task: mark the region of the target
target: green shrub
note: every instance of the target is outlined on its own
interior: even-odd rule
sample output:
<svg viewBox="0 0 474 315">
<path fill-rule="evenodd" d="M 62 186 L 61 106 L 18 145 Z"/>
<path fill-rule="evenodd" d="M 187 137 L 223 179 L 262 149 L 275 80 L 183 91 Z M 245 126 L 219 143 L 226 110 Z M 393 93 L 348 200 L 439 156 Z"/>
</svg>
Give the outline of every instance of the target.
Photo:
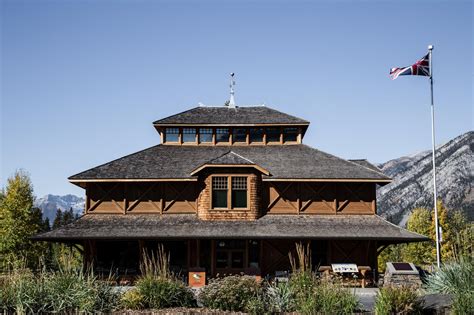
<svg viewBox="0 0 474 315">
<path fill-rule="evenodd" d="M 199 297 L 200 300 L 204 306 L 213 309 L 217 309 L 225 311 L 247 311 L 248 307 L 256 308 L 255 299 L 263 295 L 263 287 L 254 277 L 242 275 L 242 276 L 235 275 L 222 278 L 212 279 L 208 285 L 201 290 Z"/>
<path fill-rule="evenodd" d="M 138 291 L 142 297 L 143 307 L 154 309 L 158 309 L 172 307 L 191 307 L 195 305 L 194 295 L 191 291 L 185 284 L 178 280 L 162 278 L 147 277 L 143 277 L 138 280 L 136 285 Z"/>
<path fill-rule="evenodd" d="M 143 297 L 140 292 L 136 289 L 132 289 L 132 290 L 127 291 L 122 295 L 121 300 L 121 305 L 124 309 L 135 310 L 143 309 L 144 308 L 143 303 Z"/>
<path fill-rule="evenodd" d="M 267 288 L 267 292 L 268 304 L 270 307 L 272 312 L 277 313 L 287 312 L 291 312 L 295 310 L 294 296 L 291 289 L 289 282 L 276 282 L 271 284 Z"/>
<path fill-rule="evenodd" d="M 443 265 L 440 269 L 427 278 L 427 287 L 429 291 L 453 295 L 453 311 L 457 314 L 468 314 L 474 312 L 474 264 L 472 259 L 465 259 L 458 262 Z"/>
<path fill-rule="evenodd" d="M 346 288 L 342 287 L 341 283 L 334 281 L 329 281 L 318 278 L 314 273 L 308 271 L 304 272 L 299 272 L 292 274 L 289 280 L 290 288 L 294 301 L 294 306 L 295 310 L 303 314 L 313 314 L 317 313 L 330 314 L 346 314 L 355 312 L 358 308 L 359 304 L 358 298 Z"/>
<path fill-rule="evenodd" d="M 420 302 L 418 292 L 408 287 L 385 287 L 380 289 L 376 297 L 375 304 L 375 313 L 378 315 L 403 314 L 421 314 L 422 310 L 422 302 Z"/>
</svg>

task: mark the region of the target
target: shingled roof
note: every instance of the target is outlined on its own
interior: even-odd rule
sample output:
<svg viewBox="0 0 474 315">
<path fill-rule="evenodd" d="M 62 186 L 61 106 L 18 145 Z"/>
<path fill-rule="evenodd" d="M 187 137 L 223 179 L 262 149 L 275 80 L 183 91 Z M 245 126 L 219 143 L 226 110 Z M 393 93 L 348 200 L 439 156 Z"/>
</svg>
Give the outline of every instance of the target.
<svg viewBox="0 0 474 315">
<path fill-rule="evenodd" d="M 218 159 L 230 151 L 251 161 L 269 172 L 264 178 L 279 179 L 305 179 L 334 180 L 338 179 L 361 180 L 370 180 L 382 183 L 390 182 L 390 178 L 379 172 L 353 162 L 348 161 L 310 147 L 306 145 L 271 146 L 176 146 L 158 145 L 132 154 L 72 176 L 68 179 L 74 182 L 80 182 L 85 180 L 110 179 L 187 179 L 195 178 L 190 174 L 197 168 L 206 164 L 214 159 Z M 231 157 L 226 155 L 226 159 Z"/>
<path fill-rule="evenodd" d="M 274 124 L 290 124 L 307 125 L 310 123 L 303 119 L 283 113 L 274 109 L 262 105 L 260 106 L 238 107 L 232 108 L 224 106 L 216 107 L 199 106 L 183 112 L 156 121 L 152 124 L 159 125 L 174 125 L 178 124 L 199 125 L 205 124 L 216 125 L 251 125 Z"/>
<path fill-rule="evenodd" d="M 89 239 L 136 239 L 199 238 L 239 238 L 262 239 L 268 238 L 293 239 L 328 239 L 371 240 L 397 242 L 413 242 L 430 240 L 425 236 L 408 231 L 387 221 L 376 215 L 267 215 L 255 221 L 206 221 L 198 219 L 196 215 L 188 214 L 161 215 L 157 214 L 129 214 L 125 215 L 89 214 L 63 227 L 37 235 L 33 238 L 37 240 L 60 241 L 69 241 Z"/>
</svg>

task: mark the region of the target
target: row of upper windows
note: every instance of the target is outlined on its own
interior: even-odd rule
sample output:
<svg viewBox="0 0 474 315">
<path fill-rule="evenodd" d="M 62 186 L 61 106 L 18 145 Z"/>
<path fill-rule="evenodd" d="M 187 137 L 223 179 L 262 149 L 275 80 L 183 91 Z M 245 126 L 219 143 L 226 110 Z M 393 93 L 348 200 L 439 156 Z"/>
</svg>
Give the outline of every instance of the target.
<svg viewBox="0 0 474 315">
<path fill-rule="evenodd" d="M 261 144 L 266 143 L 281 143 L 296 142 L 298 141 L 299 129 L 295 127 L 269 127 L 265 128 L 164 128 L 164 142 L 171 143 L 202 143 L 206 144 L 219 143 L 229 143 L 232 134 L 232 143 L 257 143 Z"/>
</svg>

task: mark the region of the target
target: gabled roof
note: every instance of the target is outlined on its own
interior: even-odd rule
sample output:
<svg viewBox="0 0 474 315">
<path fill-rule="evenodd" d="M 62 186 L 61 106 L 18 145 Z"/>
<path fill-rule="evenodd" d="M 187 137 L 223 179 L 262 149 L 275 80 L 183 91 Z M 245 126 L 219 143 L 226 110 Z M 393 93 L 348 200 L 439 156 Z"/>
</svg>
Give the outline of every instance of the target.
<svg viewBox="0 0 474 315">
<path fill-rule="evenodd" d="M 230 151 L 216 158 L 214 158 L 192 171 L 190 175 L 194 175 L 196 174 L 205 168 L 212 167 L 251 167 L 256 169 L 266 175 L 271 175 L 268 171 L 250 160 L 232 151 Z"/>
<path fill-rule="evenodd" d="M 395 243 L 425 241 L 430 239 L 425 236 L 411 232 L 393 224 L 376 215 L 266 215 L 254 221 L 212 221 L 200 220 L 196 215 L 190 214 L 179 215 L 141 214 L 113 215 L 103 214 L 90 214 L 82 217 L 70 224 L 52 231 L 43 233 L 33 237 L 37 240 L 60 241 L 69 241 L 89 239 L 120 239 L 213 238 L 242 238 L 261 239 L 270 238 L 289 239 L 376 240 L 380 242 Z"/>
<path fill-rule="evenodd" d="M 230 108 L 226 106 L 214 107 L 201 106 L 155 121 L 153 125 L 241 125 L 253 125 L 280 124 L 307 125 L 310 123 L 303 119 L 292 116 L 266 106 L 261 105 L 259 106 L 254 106 Z"/>
<path fill-rule="evenodd" d="M 233 160 L 237 154 L 252 162 L 268 171 L 272 175 L 263 177 L 263 179 L 290 179 L 327 180 L 370 181 L 381 183 L 389 183 L 391 179 L 379 172 L 353 162 L 348 161 L 302 144 L 297 145 L 235 146 L 180 146 L 158 145 L 123 157 L 72 176 L 68 178 L 73 182 L 78 182 L 99 180 L 128 179 L 140 180 L 165 179 L 193 179 L 192 172 L 197 168 L 213 160 Z M 234 154 L 225 156 L 231 150 Z"/>
</svg>

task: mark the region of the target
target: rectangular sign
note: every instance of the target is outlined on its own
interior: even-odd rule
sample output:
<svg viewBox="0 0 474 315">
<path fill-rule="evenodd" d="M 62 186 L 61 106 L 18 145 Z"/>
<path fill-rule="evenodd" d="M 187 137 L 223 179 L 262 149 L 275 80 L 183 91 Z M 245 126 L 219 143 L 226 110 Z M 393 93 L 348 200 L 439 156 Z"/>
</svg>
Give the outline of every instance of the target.
<svg viewBox="0 0 474 315">
<path fill-rule="evenodd" d="M 331 264 L 333 273 L 334 272 L 341 273 L 357 273 L 358 271 L 357 265 L 356 264 L 346 263 L 338 263 L 336 264 Z"/>
</svg>

